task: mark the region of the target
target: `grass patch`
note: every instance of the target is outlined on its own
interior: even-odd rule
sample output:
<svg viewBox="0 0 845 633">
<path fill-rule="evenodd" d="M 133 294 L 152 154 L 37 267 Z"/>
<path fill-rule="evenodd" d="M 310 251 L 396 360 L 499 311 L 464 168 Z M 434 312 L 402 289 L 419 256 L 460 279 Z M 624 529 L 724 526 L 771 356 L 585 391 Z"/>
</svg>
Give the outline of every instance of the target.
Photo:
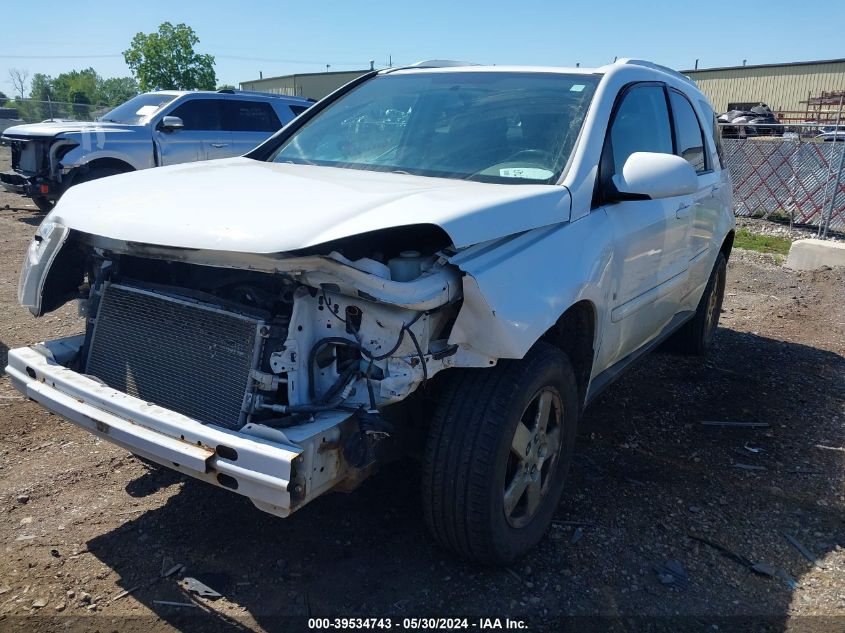
<svg viewBox="0 0 845 633">
<path fill-rule="evenodd" d="M 791 240 L 784 237 L 766 235 L 755 233 L 743 228 L 741 228 L 736 231 L 734 242 L 734 247 L 765 253 L 770 253 L 782 255 L 788 254 L 791 244 Z"/>
</svg>

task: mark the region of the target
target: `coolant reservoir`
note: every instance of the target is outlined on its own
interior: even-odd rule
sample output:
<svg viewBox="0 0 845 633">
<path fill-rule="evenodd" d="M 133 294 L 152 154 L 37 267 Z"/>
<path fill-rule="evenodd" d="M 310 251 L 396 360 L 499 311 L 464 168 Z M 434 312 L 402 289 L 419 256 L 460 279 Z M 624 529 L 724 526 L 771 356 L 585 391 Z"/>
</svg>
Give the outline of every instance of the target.
<svg viewBox="0 0 845 633">
<path fill-rule="evenodd" d="M 419 251 L 401 251 L 399 256 L 388 261 L 388 266 L 390 270 L 392 280 L 397 281 L 410 281 L 417 278 L 421 275 L 424 263 L 430 258 L 421 256 Z"/>
</svg>

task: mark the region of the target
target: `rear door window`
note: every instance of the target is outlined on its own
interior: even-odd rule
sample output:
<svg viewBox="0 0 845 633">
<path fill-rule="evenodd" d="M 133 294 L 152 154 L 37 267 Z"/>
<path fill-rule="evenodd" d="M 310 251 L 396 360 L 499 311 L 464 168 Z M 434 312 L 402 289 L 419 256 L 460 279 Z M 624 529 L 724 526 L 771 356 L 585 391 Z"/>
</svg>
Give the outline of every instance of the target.
<svg viewBox="0 0 845 633">
<path fill-rule="evenodd" d="M 297 116 L 309 108 L 306 106 L 292 105 L 288 105 L 289 108 L 294 115 L 295 116 Z"/>
<path fill-rule="evenodd" d="M 220 105 L 220 101 L 212 99 L 192 99 L 178 106 L 169 114 L 180 118 L 184 125 L 184 130 L 209 131 L 218 131 L 222 129 L 222 121 Z"/>
<path fill-rule="evenodd" d="M 709 170 L 706 158 L 704 135 L 697 116 L 690 103 L 684 96 L 673 90 L 670 94 L 670 101 L 672 108 L 677 148 L 676 153 L 692 165 L 698 174 Z"/>
<path fill-rule="evenodd" d="M 225 119 L 226 129 L 235 132 L 274 132 L 283 127 L 271 104 L 264 102 L 241 100 L 226 100 L 225 105 L 226 115 Z"/>
</svg>

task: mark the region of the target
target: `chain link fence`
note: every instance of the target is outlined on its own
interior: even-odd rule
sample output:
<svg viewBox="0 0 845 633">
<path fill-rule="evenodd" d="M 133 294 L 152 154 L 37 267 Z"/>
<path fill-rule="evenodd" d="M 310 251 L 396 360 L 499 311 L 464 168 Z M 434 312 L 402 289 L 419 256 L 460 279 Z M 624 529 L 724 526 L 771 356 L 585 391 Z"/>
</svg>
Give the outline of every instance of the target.
<svg viewBox="0 0 845 633">
<path fill-rule="evenodd" d="M 15 98 L 17 99 L 7 101 L 2 109 L 4 116 L 0 118 L 14 120 L 18 123 L 33 123 L 51 120 L 91 121 L 111 110 L 113 106 L 79 103 L 57 102 Z M 13 118 L 10 114 L 16 114 Z"/>
<path fill-rule="evenodd" d="M 795 125 L 766 125 L 767 130 L 755 129 L 753 134 L 736 134 L 736 126 L 723 126 L 723 155 L 733 181 L 736 215 L 779 220 L 818 227 L 820 235 L 825 235 L 829 229 L 845 230 L 845 175 L 843 171 L 843 154 L 845 150 L 845 126 Z"/>
</svg>

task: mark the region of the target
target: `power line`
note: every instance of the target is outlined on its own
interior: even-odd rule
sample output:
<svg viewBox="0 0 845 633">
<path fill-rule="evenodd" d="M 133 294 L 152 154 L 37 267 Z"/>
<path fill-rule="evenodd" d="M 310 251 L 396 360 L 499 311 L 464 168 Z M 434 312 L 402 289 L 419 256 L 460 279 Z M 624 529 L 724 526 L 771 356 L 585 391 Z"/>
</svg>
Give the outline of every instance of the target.
<svg viewBox="0 0 845 633">
<path fill-rule="evenodd" d="M 12 55 L 0 54 L 0 59 L 4 58 L 15 59 L 79 59 L 102 58 L 124 57 L 122 55 L 118 54 L 77 55 Z"/>
<path fill-rule="evenodd" d="M 81 59 L 108 58 L 122 58 L 123 54 L 103 54 L 81 55 L 8 55 L 0 53 L 0 59 Z M 317 65 L 325 65 L 324 61 L 293 59 L 271 58 L 228 55 L 212 55 L 217 59 L 226 59 L 244 61 L 250 61 L 276 63 L 287 63 Z M 363 62 L 339 61 L 332 61 L 332 65 L 348 65 L 352 66 L 361 65 Z"/>
</svg>

